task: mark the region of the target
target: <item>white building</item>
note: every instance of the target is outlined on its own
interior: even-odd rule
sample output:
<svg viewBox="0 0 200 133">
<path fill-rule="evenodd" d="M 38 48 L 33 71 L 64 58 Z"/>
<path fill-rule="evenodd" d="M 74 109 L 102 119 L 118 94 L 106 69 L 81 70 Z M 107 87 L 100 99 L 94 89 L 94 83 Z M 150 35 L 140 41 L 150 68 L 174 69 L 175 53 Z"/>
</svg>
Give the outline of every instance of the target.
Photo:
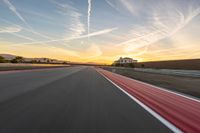
<svg viewBox="0 0 200 133">
<path fill-rule="evenodd" d="M 127 57 L 122 58 L 121 56 L 119 59 L 114 62 L 114 64 L 124 64 L 137 63 L 137 60 L 135 60 L 131 58 Z"/>
</svg>

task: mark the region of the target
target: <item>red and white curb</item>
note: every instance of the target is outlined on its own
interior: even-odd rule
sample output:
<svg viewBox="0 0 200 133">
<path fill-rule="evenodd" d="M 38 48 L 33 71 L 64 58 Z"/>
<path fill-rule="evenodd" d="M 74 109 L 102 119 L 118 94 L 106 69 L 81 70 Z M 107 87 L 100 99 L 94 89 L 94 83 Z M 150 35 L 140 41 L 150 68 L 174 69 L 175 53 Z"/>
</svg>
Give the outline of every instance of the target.
<svg viewBox="0 0 200 133">
<path fill-rule="evenodd" d="M 132 79 L 113 73 L 101 69 L 97 69 L 98 72 L 114 85 L 123 92 L 127 95 L 142 107 L 166 126 L 174 132 L 179 133 L 185 132 L 192 133 L 199 133 L 200 131 L 200 100 L 196 99 L 174 92 L 158 87 Z"/>
</svg>

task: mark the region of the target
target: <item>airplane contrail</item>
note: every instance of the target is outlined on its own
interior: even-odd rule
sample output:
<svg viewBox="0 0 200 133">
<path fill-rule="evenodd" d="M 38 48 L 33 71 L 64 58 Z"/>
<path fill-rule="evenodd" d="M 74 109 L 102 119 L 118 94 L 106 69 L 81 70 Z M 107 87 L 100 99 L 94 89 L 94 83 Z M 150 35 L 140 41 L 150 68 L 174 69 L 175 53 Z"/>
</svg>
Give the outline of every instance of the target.
<svg viewBox="0 0 200 133">
<path fill-rule="evenodd" d="M 92 0 L 88 0 L 88 15 L 87 22 L 88 34 L 90 34 L 90 22 L 91 12 L 92 4 Z M 89 40 L 89 37 L 88 38 Z"/>
<path fill-rule="evenodd" d="M 0 34 L 3 33 L 8 33 L 20 38 L 27 39 L 25 40 L 35 41 L 35 40 L 29 37 L 22 35 L 16 33 L 21 31 L 21 28 L 19 27 L 6 27 L 2 29 L 0 29 Z"/>
<path fill-rule="evenodd" d="M 26 21 L 24 19 L 16 9 L 10 2 L 9 0 L 3 0 L 4 2 L 8 7 L 11 11 L 17 15 L 19 19 L 26 23 Z"/>
<path fill-rule="evenodd" d="M 117 30 L 116 26 L 115 28 L 105 29 L 100 31 L 94 32 L 89 34 L 76 37 L 74 37 L 63 39 L 52 40 L 44 41 L 33 42 L 27 43 L 20 43 L 15 45 L 24 45 L 29 44 L 44 43 L 58 42 L 61 41 L 68 41 L 72 40 L 85 38 L 95 36 L 106 34 L 111 32 L 115 30 Z"/>
<path fill-rule="evenodd" d="M 20 20 L 24 22 L 25 25 L 26 23 L 26 27 L 27 25 L 29 29 L 30 28 L 30 30 L 28 29 L 26 29 L 33 33 L 47 39 L 52 39 L 52 38 L 38 32 L 34 31 L 32 27 L 28 24 L 21 14 L 20 14 L 12 3 L 8 0 L 3 0 L 4 2 L 8 7 Z"/>
<path fill-rule="evenodd" d="M 171 11 L 167 11 L 166 19 L 162 19 L 163 17 L 164 16 L 160 17 L 158 14 L 154 14 L 152 15 L 154 20 L 153 25 L 154 28 L 155 26 L 155 29 L 149 28 L 146 26 L 144 26 L 147 32 L 143 32 L 143 30 L 139 29 L 140 30 L 135 29 L 134 32 L 135 32 L 142 35 L 141 36 L 130 39 L 126 41 L 124 41 L 117 45 L 115 46 L 123 46 L 124 44 L 124 51 L 127 52 L 132 52 L 137 49 L 144 47 L 145 47 L 145 49 L 143 53 L 149 49 L 146 50 L 146 46 L 148 49 L 149 45 L 150 45 L 167 37 L 171 37 L 172 36 L 180 30 L 182 29 L 191 21 L 197 16 L 200 14 L 200 7 L 194 9 L 194 7 L 190 7 L 191 10 L 187 12 L 184 12 L 180 10 L 176 7 L 173 12 Z M 176 26 L 174 27 L 169 24 L 172 23 Z M 147 42 L 143 42 L 146 40 L 147 40 Z M 143 35 L 141 34 L 146 33 Z M 168 20 L 167 22 L 165 21 Z"/>
<path fill-rule="evenodd" d="M 22 21 L 29 27 L 30 27 L 28 23 L 26 21 L 17 10 L 13 4 L 8 0 L 3 0 L 4 2 L 13 13 Z"/>
</svg>

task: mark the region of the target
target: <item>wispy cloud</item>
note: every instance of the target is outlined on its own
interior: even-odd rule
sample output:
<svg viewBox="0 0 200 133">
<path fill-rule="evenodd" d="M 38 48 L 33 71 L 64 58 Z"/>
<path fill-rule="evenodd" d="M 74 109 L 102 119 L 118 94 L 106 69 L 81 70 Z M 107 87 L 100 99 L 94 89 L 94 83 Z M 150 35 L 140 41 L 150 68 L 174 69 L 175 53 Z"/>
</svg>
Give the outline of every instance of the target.
<svg viewBox="0 0 200 133">
<path fill-rule="evenodd" d="M 117 5 L 115 5 L 111 2 L 109 1 L 111 0 L 105 0 L 108 5 L 109 5 L 113 8 L 118 11 L 121 11 L 115 6 Z"/>
<path fill-rule="evenodd" d="M 67 32 L 66 35 L 67 37 L 71 36 L 69 37 L 77 37 L 83 34 L 86 30 L 85 31 L 85 26 L 81 21 L 82 14 L 74 7 L 66 3 L 62 4 L 57 2 L 53 0 L 51 2 L 57 5 L 59 10 L 55 11 L 64 17 L 66 17 L 70 22 L 68 26 L 67 23 L 65 27 L 66 31 L 70 30 L 72 32 Z"/>
<path fill-rule="evenodd" d="M 54 42 L 65 41 L 69 41 L 79 39 L 90 37 L 92 37 L 102 35 L 110 33 L 115 30 L 117 30 L 117 28 L 109 28 L 111 29 L 106 29 L 95 32 L 89 34 L 76 37 L 67 38 L 54 40 L 43 41 L 39 41 L 30 43 L 25 43 L 15 44 L 18 45 L 32 44 L 43 43 L 49 43 Z"/>
<path fill-rule="evenodd" d="M 46 13 L 35 11 L 37 10 L 31 10 L 21 9 L 21 8 L 17 10 L 24 14 L 28 14 L 28 15 L 33 17 L 34 19 L 36 16 L 37 20 L 38 18 L 42 19 L 46 19 L 47 21 L 50 20 L 48 21 L 53 21 L 54 19 L 52 16 Z"/>
<path fill-rule="evenodd" d="M 17 10 L 13 4 L 8 0 L 3 0 L 4 2 L 13 13 L 22 21 L 28 26 L 29 26 L 29 25 L 22 16 Z"/>
<path fill-rule="evenodd" d="M 22 27 L 21 27 L 17 25 L 13 25 L 15 26 L 11 26 L 0 28 L 0 33 L 3 34 L 3 33 L 6 34 L 10 34 L 23 39 L 31 41 L 35 41 L 35 40 L 27 36 L 25 36 L 18 33 L 21 31 L 22 31 Z"/>
<path fill-rule="evenodd" d="M 198 24 L 200 11 L 200 0 L 183 0 L 179 1 L 171 0 L 147 0 L 104 0 L 100 1 L 90 0 L 83 1 L 63 0 L 52 0 L 40 1 L 42 5 L 37 7 L 38 2 L 36 1 L 27 2 L 12 0 L 2 0 L 3 4 L 9 9 L 2 9 L 0 20 L 0 33 L 5 41 L 14 43 L 10 47 L 14 46 L 25 47 L 33 47 L 56 48 L 63 49 L 63 53 L 71 51 L 81 59 L 88 59 L 99 56 L 112 60 L 118 56 L 129 56 L 141 58 L 150 58 L 146 56 L 156 55 L 151 57 L 153 58 L 159 55 L 163 55 L 169 52 L 176 55 L 175 51 L 182 51 L 181 47 L 187 46 L 191 48 L 193 44 L 198 50 L 198 37 L 199 31 Z M 198 56 L 199 54 L 192 53 L 190 48 L 190 55 Z M 104 29 L 106 27 L 120 27 L 118 28 L 112 28 Z M 184 53 L 184 52 L 179 54 L 185 54 L 185 58 L 189 56 Z M 97 9 L 95 8 L 95 4 L 99 4 Z M 96 31 L 95 29 L 103 29 L 103 30 Z M 104 6 L 107 2 L 108 6 Z M 15 15 L 13 19 L 12 13 Z M 25 45 L 27 44 L 35 44 L 33 45 Z M 162 51 L 167 49 L 169 51 Z"/>
<path fill-rule="evenodd" d="M 136 12 L 136 10 L 131 1 L 132 0 L 119 0 L 119 1 L 130 13 L 135 14 Z"/>
<path fill-rule="evenodd" d="M 92 4 L 92 0 L 88 0 L 88 13 L 87 22 L 88 34 L 90 33 L 90 24 L 91 12 Z"/>
<path fill-rule="evenodd" d="M 75 37 L 82 35 L 85 31 L 85 27 L 83 23 L 80 21 L 80 17 L 83 15 L 78 12 L 73 11 L 71 14 L 72 20 L 71 24 L 69 29 L 75 33 L 71 34 Z"/>
<path fill-rule="evenodd" d="M 19 18 L 20 19 L 24 22 L 26 21 L 24 19 L 21 15 L 16 9 L 10 2 L 9 0 L 3 0 L 4 2 L 9 8 L 12 12 L 16 14 Z"/>
<path fill-rule="evenodd" d="M 134 26 L 131 30 L 128 35 L 131 39 L 122 42 L 118 45 L 116 46 L 124 47 L 124 52 L 127 53 L 133 52 L 140 51 L 138 55 L 140 55 L 146 53 L 148 49 L 149 45 L 150 45 L 165 38 L 169 38 L 171 37 L 186 26 L 189 22 L 193 20 L 196 16 L 200 14 L 200 7 L 194 7 L 194 5 L 188 5 L 188 7 L 183 10 L 180 9 L 177 4 L 167 2 L 166 4 L 164 1 L 165 7 L 161 7 L 157 5 L 157 7 L 154 7 L 153 10 L 149 11 L 148 16 L 149 14 L 149 18 L 151 18 L 149 22 L 142 25 Z M 143 50 L 140 49 L 143 48 Z M 138 54 L 134 55 L 137 56 L 137 55 Z"/>
<path fill-rule="evenodd" d="M 13 33 L 20 32 L 21 31 L 21 27 L 15 27 L 11 26 L 13 27 L 9 26 L 11 27 L 4 27 L 2 30 L 0 27 L 0 33 Z"/>
<path fill-rule="evenodd" d="M 32 41 L 36 41 L 36 40 L 30 37 L 23 35 L 12 32 L 9 33 L 17 37 L 27 40 Z"/>
<path fill-rule="evenodd" d="M 4 2 L 8 7 L 20 20 L 24 22 L 24 25 L 25 23 L 27 27 L 28 25 L 28 29 L 27 30 L 35 34 L 47 39 L 52 39 L 52 38 L 40 33 L 33 30 L 33 29 L 27 22 L 23 17 L 17 10 L 15 6 L 8 0 L 3 0 Z M 32 40 L 34 40 L 33 38 Z"/>
<path fill-rule="evenodd" d="M 6 30 L 10 30 L 17 31 L 19 32 L 11 32 L 12 31 L 6 33 L 9 33 L 20 38 L 21 38 L 32 41 L 39 41 L 35 39 L 34 39 L 31 37 L 30 37 L 23 35 L 19 34 L 20 32 L 21 31 L 23 30 L 34 34 L 47 39 L 53 39 L 40 33 L 34 31 L 28 28 L 22 27 L 21 26 L 7 20 L 2 18 L 0 18 L 0 20 L 6 23 L 7 24 L 12 25 L 8 27 L 12 27 L 13 28 L 5 29 L 6 28 L 2 29 L 5 31 Z M 19 31 L 17 30 L 21 30 Z"/>
<path fill-rule="evenodd" d="M 131 14 L 136 15 L 137 14 L 137 10 L 138 8 L 135 3 L 134 4 L 132 0 L 105 0 L 106 2 L 106 3 L 119 12 L 120 12 L 124 11 L 122 10 L 127 11 Z"/>
<path fill-rule="evenodd" d="M 8 20 L 1 18 L 0 19 L 0 20 L 9 25 L 12 25 L 14 27 L 20 27 L 22 32 L 23 29 L 23 31 L 33 33 L 31 34 L 37 35 L 41 37 L 44 36 L 42 37 L 50 40 L 54 40 L 55 39 L 48 36 L 46 36 L 44 35 L 29 29 L 30 28 L 22 27 Z M 31 41 L 33 41 L 29 43 L 32 44 L 30 43 L 36 44 L 33 42 L 38 42 L 40 41 L 26 35 L 19 34 L 21 33 L 19 32 L 13 33 L 9 32 L 9 34 L 10 34 L 17 37 L 27 40 Z M 65 41 L 60 40 L 62 41 L 56 41 L 58 42 L 57 45 L 54 45 L 48 46 L 49 44 L 44 42 L 44 43 L 41 44 L 46 44 L 46 47 L 53 47 L 57 48 L 61 47 L 59 48 L 64 48 L 66 47 L 66 43 L 63 42 Z"/>
<path fill-rule="evenodd" d="M 85 35 L 85 37 L 89 36 L 90 37 L 100 35 L 106 34 L 118 29 L 117 27 L 114 28 L 106 29 L 95 32 L 91 33 L 87 35 Z"/>
</svg>

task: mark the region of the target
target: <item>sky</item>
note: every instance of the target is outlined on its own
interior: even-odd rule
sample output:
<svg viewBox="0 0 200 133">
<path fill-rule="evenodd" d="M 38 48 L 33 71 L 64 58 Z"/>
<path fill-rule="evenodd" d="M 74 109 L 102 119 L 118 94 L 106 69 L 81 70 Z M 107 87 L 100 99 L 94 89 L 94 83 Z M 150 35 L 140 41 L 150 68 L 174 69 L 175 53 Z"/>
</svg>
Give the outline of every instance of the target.
<svg viewBox="0 0 200 133">
<path fill-rule="evenodd" d="M 44 57 L 79 62 L 91 62 L 109 64 L 120 57 L 130 57 L 142 61 L 174 60 L 179 59 L 189 59 L 200 58 L 200 0 L 0 0 L 0 53 L 13 54 L 28 57 Z"/>
</svg>

